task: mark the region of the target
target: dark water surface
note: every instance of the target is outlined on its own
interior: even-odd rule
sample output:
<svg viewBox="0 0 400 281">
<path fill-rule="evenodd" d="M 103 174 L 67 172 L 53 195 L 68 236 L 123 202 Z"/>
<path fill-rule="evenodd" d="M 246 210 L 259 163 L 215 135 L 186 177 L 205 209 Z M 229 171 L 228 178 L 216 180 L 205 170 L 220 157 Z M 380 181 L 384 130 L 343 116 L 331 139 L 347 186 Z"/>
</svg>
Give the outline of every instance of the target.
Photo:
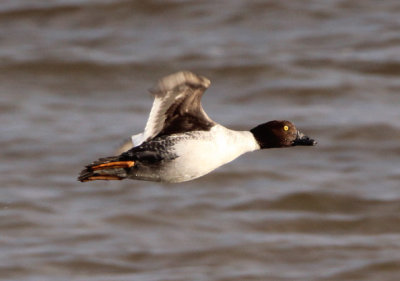
<svg viewBox="0 0 400 281">
<path fill-rule="evenodd" d="M 0 143 L 2 148 L 0 166 L 0 280 L 138 280 L 142 281 L 171 280 L 177 281 L 279 280 L 400 280 L 400 2 L 363 0 L 289 1 L 186 1 L 62 0 L 50 1 L 28 0 L 1 0 L 0 6 Z M 110 155 L 126 137 L 143 129 L 152 101 L 147 91 L 159 77 L 183 69 L 188 69 L 210 78 L 213 84 L 204 96 L 203 104 L 211 118 L 231 128 L 246 129 L 271 119 L 287 119 L 319 142 L 318 146 L 264 151 L 248 154 L 204 177 L 191 182 L 171 185 L 135 181 L 78 183 L 76 177 L 82 166 L 97 157 Z"/>
</svg>

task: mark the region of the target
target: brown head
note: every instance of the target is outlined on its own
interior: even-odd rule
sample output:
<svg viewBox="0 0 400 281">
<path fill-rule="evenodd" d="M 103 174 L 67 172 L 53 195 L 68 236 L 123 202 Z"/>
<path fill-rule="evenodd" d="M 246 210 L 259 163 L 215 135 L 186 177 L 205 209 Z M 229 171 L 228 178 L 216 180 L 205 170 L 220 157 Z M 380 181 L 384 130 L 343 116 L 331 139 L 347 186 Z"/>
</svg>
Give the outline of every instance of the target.
<svg viewBox="0 0 400 281">
<path fill-rule="evenodd" d="M 274 120 L 260 125 L 250 130 L 259 144 L 261 149 L 270 148 L 274 148 L 296 146 L 300 145 L 303 146 L 312 146 L 317 144 L 316 140 L 311 139 L 300 132 L 296 128 L 293 123 L 285 120 L 281 121 Z"/>
</svg>

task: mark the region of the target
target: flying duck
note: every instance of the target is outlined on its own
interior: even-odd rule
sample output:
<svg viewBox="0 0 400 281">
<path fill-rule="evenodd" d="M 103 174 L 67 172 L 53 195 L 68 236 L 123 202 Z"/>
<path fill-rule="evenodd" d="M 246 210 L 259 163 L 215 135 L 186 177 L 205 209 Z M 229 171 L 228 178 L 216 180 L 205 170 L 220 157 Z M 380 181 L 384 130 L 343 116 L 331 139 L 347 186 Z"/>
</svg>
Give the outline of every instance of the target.
<svg viewBox="0 0 400 281">
<path fill-rule="evenodd" d="M 201 98 L 206 89 L 210 86 L 210 80 L 188 71 L 182 71 L 162 78 L 150 92 L 154 95 L 154 101 L 144 132 L 132 136 L 133 147 L 119 155 L 99 159 L 86 166 L 79 175 L 78 180 L 84 182 L 98 180 L 114 180 L 131 179 L 174 183 L 188 181 L 202 176 L 248 152 L 268 148 L 279 148 L 295 146 L 313 146 L 316 142 L 298 131 L 292 122 L 286 121 L 272 121 L 259 125 L 248 131 L 238 131 L 229 129 L 211 120 L 202 107 Z"/>
</svg>

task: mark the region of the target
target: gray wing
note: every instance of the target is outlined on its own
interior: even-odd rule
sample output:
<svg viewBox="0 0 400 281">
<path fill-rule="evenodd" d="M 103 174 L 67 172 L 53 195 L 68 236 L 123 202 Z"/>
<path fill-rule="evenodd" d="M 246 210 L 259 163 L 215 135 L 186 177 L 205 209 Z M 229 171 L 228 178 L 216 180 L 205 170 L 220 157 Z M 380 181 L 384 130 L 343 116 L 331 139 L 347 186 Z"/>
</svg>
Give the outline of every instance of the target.
<svg viewBox="0 0 400 281">
<path fill-rule="evenodd" d="M 181 71 L 162 78 L 154 88 L 149 91 L 155 96 L 153 105 L 144 131 L 142 140 L 146 141 L 160 135 L 177 133 L 198 130 L 209 130 L 216 123 L 210 119 L 203 109 L 201 103 L 202 95 L 209 86 L 210 82 L 207 78 L 200 76 L 188 71 Z"/>
</svg>

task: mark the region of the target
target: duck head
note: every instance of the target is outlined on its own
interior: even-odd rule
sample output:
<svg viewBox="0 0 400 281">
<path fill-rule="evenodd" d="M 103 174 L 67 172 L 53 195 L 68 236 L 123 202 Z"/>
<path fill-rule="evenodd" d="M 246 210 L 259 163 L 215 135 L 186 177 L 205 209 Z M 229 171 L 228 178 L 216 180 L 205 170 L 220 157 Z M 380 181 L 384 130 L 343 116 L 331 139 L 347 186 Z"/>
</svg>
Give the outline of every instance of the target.
<svg viewBox="0 0 400 281">
<path fill-rule="evenodd" d="M 278 120 L 274 120 L 260 125 L 250 130 L 259 144 L 261 149 L 272 148 L 286 147 L 295 146 L 312 146 L 317 144 L 317 142 L 302 133 L 296 128 L 294 124 L 289 121 L 284 120 L 280 121 Z"/>
</svg>

